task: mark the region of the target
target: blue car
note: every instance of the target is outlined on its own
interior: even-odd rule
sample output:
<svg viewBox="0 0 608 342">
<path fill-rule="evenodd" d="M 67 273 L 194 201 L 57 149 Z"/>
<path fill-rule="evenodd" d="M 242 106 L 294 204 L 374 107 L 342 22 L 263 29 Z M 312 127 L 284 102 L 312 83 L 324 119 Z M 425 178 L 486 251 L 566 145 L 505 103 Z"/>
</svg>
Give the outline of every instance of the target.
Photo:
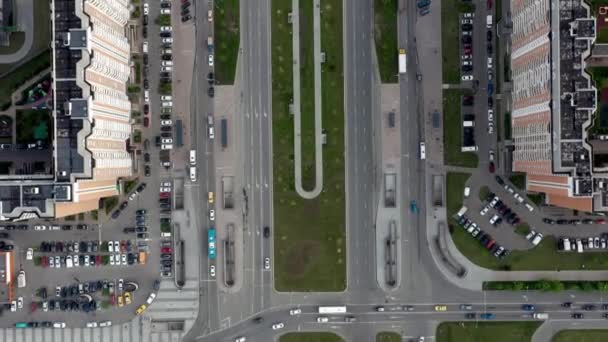
<svg viewBox="0 0 608 342">
<path fill-rule="evenodd" d="M 522 310 L 527 311 L 533 311 L 535 310 L 535 306 L 530 304 L 526 304 L 522 305 Z"/>
<path fill-rule="evenodd" d="M 495 317 L 494 314 L 490 313 L 484 313 L 480 315 L 480 317 L 481 319 L 490 320 L 494 318 Z"/>
<path fill-rule="evenodd" d="M 416 201 L 411 201 L 410 204 L 410 208 L 413 213 L 418 213 L 418 210 Z"/>
</svg>

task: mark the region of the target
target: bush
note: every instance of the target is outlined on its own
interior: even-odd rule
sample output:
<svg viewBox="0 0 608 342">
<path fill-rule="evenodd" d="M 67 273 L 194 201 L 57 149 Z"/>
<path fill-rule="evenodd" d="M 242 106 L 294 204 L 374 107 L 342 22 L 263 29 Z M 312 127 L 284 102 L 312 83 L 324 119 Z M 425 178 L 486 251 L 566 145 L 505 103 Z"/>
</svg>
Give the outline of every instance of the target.
<svg viewBox="0 0 608 342">
<path fill-rule="evenodd" d="M 37 256 L 33 258 L 35 266 L 41 266 L 42 262 L 42 258 L 41 256 Z"/>
<path fill-rule="evenodd" d="M 90 212 L 90 213 L 92 220 L 93 220 L 97 221 L 98 219 L 98 210 L 94 210 Z"/>
<path fill-rule="evenodd" d="M 161 228 L 161 232 L 170 232 L 171 230 L 171 228 L 170 223 L 166 222 L 162 222 L 161 225 L 160 230 Z"/>
<path fill-rule="evenodd" d="M 109 255 L 103 255 L 102 258 L 102 264 L 104 265 L 108 265 L 109 263 Z M 107 249 L 107 244 L 106 247 Z"/>
<path fill-rule="evenodd" d="M 83 213 L 79 213 L 78 215 L 78 219 L 80 220 L 84 220 L 85 218 L 85 214 Z"/>
<path fill-rule="evenodd" d="M 70 216 L 66 216 L 64 219 L 67 221 L 72 221 L 76 220 L 76 216 L 74 215 L 68 215 Z"/>
<path fill-rule="evenodd" d="M 137 186 L 138 182 L 138 178 L 124 182 L 124 190 L 127 195 L 129 193 Z"/>
<path fill-rule="evenodd" d="M 604 281 L 569 281 L 547 280 L 540 280 L 536 281 L 528 281 L 524 282 L 520 281 L 488 282 L 483 282 L 483 290 L 500 291 L 506 290 L 515 291 L 529 290 L 547 292 L 558 292 L 576 290 L 589 292 L 594 291 L 608 291 L 608 282 Z"/>
<path fill-rule="evenodd" d="M 103 241 L 100 248 L 101 252 L 108 252 L 108 243 L 107 241 Z"/>
<path fill-rule="evenodd" d="M 108 197 L 103 199 L 103 206 L 105 209 L 106 214 L 108 214 L 117 206 L 119 201 L 118 196 L 111 196 L 113 197 Z"/>
<path fill-rule="evenodd" d="M 172 84 L 170 83 L 161 83 L 160 85 L 159 83 L 158 92 L 162 95 L 170 95 L 172 92 Z"/>
<path fill-rule="evenodd" d="M 141 90 L 141 89 L 138 85 L 130 84 L 127 89 L 128 93 L 131 94 L 136 94 L 140 92 Z"/>
</svg>

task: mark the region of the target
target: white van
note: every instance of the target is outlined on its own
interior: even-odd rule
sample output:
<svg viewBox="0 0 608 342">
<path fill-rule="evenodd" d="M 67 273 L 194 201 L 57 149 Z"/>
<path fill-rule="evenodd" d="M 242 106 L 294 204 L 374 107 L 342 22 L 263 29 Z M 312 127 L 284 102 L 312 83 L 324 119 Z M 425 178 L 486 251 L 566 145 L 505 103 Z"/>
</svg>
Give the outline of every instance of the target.
<svg viewBox="0 0 608 342">
<path fill-rule="evenodd" d="M 563 241 L 564 247 L 564 251 L 571 251 L 571 247 L 570 240 L 569 238 L 564 238 Z"/>
<path fill-rule="evenodd" d="M 71 268 L 73 267 L 73 263 L 72 258 L 71 256 L 67 256 L 66 259 L 66 266 L 67 268 Z"/>
<path fill-rule="evenodd" d="M 487 24 L 487 28 L 491 29 L 492 27 L 493 20 L 492 19 L 492 15 L 487 15 L 486 24 Z"/>
<path fill-rule="evenodd" d="M 143 54 L 144 53 L 148 53 L 148 42 L 146 41 L 144 41 L 142 45 Z"/>
<path fill-rule="evenodd" d="M 197 165 L 196 164 L 196 150 L 190 150 L 190 164 L 193 166 Z"/>
<path fill-rule="evenodd" d="M 580 238 L 579 237 L 576 241 L 577 247 L 577 251 L 578 253 L 582 253 L 583 251 L 583 247 L 582 242 Z"/>
<path fill-rule="evenodd" d="M 190 178 L 192 182 L 196 182 L 197 178 L 196 173 L 196 167 L 191 166 L 190 169 Z"/>
<path fill-rule="evenodd" d="M 426 143 L 422 142 L 420 144 L 420 158 L 421 160 L 425 160 L 426 156 L 425 148 L 425 144 Z"/>
<path fill-rule="evenodd" d="M 474 127 L 474 121 L 464 121 L 463 123 L 463 127 Z"/>
</svg>

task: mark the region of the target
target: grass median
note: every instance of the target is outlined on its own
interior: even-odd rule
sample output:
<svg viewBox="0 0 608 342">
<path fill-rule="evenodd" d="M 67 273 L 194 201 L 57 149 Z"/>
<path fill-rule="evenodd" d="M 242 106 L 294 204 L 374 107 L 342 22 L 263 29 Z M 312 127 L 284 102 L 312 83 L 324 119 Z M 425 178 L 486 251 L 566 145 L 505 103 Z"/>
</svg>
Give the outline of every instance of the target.
<svg viewBox="0 0 608 342">
<path fill-rule="evenodd" d="M 296 193 L 294 183 L 294 148 L 293 117 L 288 110 L 293 97 L 292 50 L 291 28 L 286 20 L 291 8 L 291 2 L 272 0 L 272 58 L 273 150 L 274 180 L 275 288 L 280 291 L 341 291 L 346 287 L 344 148 L 343 67 L 342 36 L 342 0 L 327 0 L 323 2 L 321 21 L 321 44 L 326 56 L 322 74 L 322 94 L 323 126 L 327 134 L 327 142 L 323 147 L 323 192 L 314 200 L 305 200 Z"/>
<path fill-rule="evenodd" d="M 288 333 L 283 335 L 279 338 L 279 342 L 345 342 L 342 338 L 335 334 L 327 332 L 299 332 L 297 333 Z"/>
<path fill-rule="evenodd" d="M 603 342 L 608 341 L 608 330 L 563 330 L 558 333 L 552 338 L 551 342 Z"/>
<path fill-rule="evenodd" d="M 439 325 L 436 332 L 436 342 L 484 342 L 488 341 L 497 342 L 529 342 L 532 336 L 541 323 L 539 322 L 444 322 Z"/>
<path fill-rule="evenodd" d="M 402 340 L 401 335 L 397 333 L 393 332 L 382 332 L 377 334 L 376 338 L 376 342 L 401 342 Z"/>
<path fill-rule="evenodd" d="M 444 160 L 447 165 L 476 168 L 478 164 L 478 158 L 475 152 L 461 152 L 463 132 L 462 127 L 461 104 L 461 97 L 466 93 L 458 89 L 445 89 L 443 93 L 444 135 Z"/>
<path fill-rule="evenodd" d="M 223 85 L 230 85 L 234 83 L 237 59 L 238 55 L 240 38 L 239 29 L 239 0 L 214 0 L 214 34 L 215 64 L 214 68 L 216 81 Z"/>
<path fill-rule="evenodd" d="M 374 0 L 374 36 L 377 56 L 382 83 L 397 83 L 398 79 L 398 69 L 397 22 L 398 0 Z"/>
</svg>

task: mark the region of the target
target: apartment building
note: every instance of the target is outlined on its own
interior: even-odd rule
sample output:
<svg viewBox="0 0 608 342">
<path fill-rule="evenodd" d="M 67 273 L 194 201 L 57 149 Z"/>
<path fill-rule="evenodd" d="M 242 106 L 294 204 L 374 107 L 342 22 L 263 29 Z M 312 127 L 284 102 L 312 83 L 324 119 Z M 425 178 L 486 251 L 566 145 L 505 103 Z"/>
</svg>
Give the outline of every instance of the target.
<svg viewBox="0 0 608 342">
<path fill-rule="evenodd" d="M 126 84 L 130 71 L 130 49 L 125 29 L 130 14 L 127 0 L 54 0 L 51 5 L 52 27 L 52 55 L 53 117 L 54 136 L 51 149 L 53 166 L 50 174 L 11 175 L 0 179 L 0 212 L 3 220 L 33 217 L 62 217 L 99 208 L 99 199 L 118 194 L 117 180 L 130 176 L 132 171 L 132 158 L 127 149 L 127 141 L 131 134 L 130 113 L 131 105 L 126 93 Z"/>
<path fill-rule="evenodd" d="M 605 207 L 602 190 L 592 168 L 592 149 L 587 140 L 587 131 L 593 122 L 597 93 L 590 76 L 585 72 L 585 61 L 595 40 L 595 21 L 587 4 L 581 0 L 511 0 L 513 29 L 512 33 L 511 64 L 513 85 L 512 102 L 513 171 L 525 172 L 527 176 L 527 191 L 545 193 L 548 204 L 590 212 Z"/>
</svg>

